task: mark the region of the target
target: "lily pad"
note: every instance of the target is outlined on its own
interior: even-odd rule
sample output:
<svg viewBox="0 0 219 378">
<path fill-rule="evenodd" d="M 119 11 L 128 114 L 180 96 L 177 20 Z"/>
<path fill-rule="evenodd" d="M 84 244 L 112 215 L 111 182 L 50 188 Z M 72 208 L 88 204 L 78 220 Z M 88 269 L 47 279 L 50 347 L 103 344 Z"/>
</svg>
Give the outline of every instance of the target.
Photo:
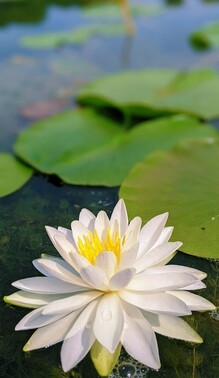
<svg viewBox="0 0 219 378">
<path fill-rule="evenodd" d="M 0 156 L 0 197 L 8 195 L 14 192 L 24 185 L 28 181 L 32 175 L 33 171 L 32 169 L 19 162 L 14 156 L 8 153 L 1 153 Z"/>
<path fill-rule="evenodd" d="M 181 71 L 161 69 L 149 69 L 147 70 L 123 72 L 109 75 L 97 80 L 82 88 L 77 97 L 79 102 L 83 104 L 99 107 L 113 107 L 118 109 L 126 115 L 136 116 L 157 116 L 161 114 L 176 113 L 184 113 L 196 116 L 203 119 L 211 119 L 219 117 L 219 106 L 218 102 L 219 94 L 219 76 L 217 72 L 213 70 Z"/>
<path fill-rule="evenodd" d="M 26 36 L 21 39 L 20 43 L 24 46 L 30 48 L 50 48 L 59 47 L 68 44 L 80 45 L 83 44 L 93 37 L 98 36 L 114 36 L 126 33 L 123 25 L 119 24 L 103 24 L 101 25 L 93 25 L 81 27 L 73 30 L 67 30 L 64 32 L 58 32 L 42 34 Z"/>
<path fill-rule="evenodd" d="M 148 154 L 160 148 L 167 149 L 182 139 L 191 137 L 206 136 L 213 137 L 218 134 L 212 127 L 202 124 L 195 118 L 180 115 L 149 122 L 145 122 L 128 131 L 115 122 L 107 119 L 88 109 L 68 111 L 37 123 L 20 134 L 15 145 L 15 151 L 18 156 L 32 166 L 42 172 L 57 175 L 64 181 L 70 184 L 115 186 L 120 185 L 129 171 L 136 162 L 140 161 Z"/>
<path fill-rule="evenodd" d="M 174 226 L 174 240 L 179 240 L 184 243 L 181 249 L 184 252 L 192 255 L 211 258 L 219 258 L 219 203 L 218 199 L 219 177 L 219 138 L 202 139 L 186 141 L 173 147 L 172 151 L 164 152 L 160 151 L 152 154 L 143 161 L 135 166 L 126 178 L 120 190 L 120 197 L 125 199 L 128 209 L 130 218 L 136 215 L 141 216 L 144 222 L 156 215 L 168 211 L 170 213 L 168 224 Z"/>
<path fill-rule="evenodd" d="M 215 22 L 217 23 L 212 23 L 208 24 L 196 31 L 191 34 L 190 39 L 191 43 L 196 47 L 203 48 L 219 47 L 219 22 Z"/>
</svg>

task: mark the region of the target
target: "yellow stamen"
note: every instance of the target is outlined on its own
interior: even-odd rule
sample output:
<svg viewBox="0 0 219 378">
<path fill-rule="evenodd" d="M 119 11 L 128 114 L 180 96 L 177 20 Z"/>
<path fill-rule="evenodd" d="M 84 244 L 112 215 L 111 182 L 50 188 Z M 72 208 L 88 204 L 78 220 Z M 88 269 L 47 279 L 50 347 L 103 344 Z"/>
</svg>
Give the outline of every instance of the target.
<svg viewBox="0 0 219 378">
<path fill-rule="evenodd" d="M 124 242 L 124 238 L 120 239 L 118 232 L 116 232 L 114 237 L 110 234 L 110 230 L 108 229 L 107 229 L 105 234 L 101 240 L 96 230 L 95 230 L 93 234 L 90 230 L 89 232 L 89 236 L 83 236 L 83 239 L 79 237 L 78 240 L 78 252 L 83 256 L 89 260 L 92 264 L 94 264 L 97 256 L 102 252 L 106 251 L 110 251 L 114 253 L 117 259 L 118 263 L 120 259 L 121 246 Z"/>
</svg>

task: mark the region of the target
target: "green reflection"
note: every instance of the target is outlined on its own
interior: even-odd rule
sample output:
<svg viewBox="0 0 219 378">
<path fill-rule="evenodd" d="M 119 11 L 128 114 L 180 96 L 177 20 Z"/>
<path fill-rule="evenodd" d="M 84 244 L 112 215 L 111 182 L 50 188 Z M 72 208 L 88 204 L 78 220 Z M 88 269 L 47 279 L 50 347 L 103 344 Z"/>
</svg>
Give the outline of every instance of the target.
<svg viewBox="0 0 219 378">
<path fill-rule="evenodd" d="M 44 19 L 46 15 L 46 11 L 49 6 L 54 5 L 62 7 L 69 7 L 75 5 L 88 5 L 102 2 L 99 0 L 31 0 L 15 1 L 13 2 L 9 0 L 7 2 L 6 0 L 2 1 L 0 0 L 0 26 L 4 26 L 8 24 L 13 22 L 20 23 L 37 23 Z"/>
</svg>

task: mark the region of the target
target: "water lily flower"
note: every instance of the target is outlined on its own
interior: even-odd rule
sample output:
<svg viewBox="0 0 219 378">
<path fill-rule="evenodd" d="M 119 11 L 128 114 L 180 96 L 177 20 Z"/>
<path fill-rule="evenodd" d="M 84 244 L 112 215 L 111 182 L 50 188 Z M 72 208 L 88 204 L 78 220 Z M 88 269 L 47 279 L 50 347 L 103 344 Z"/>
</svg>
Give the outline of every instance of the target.
<svg viewBox="0 0 219 378">
<path fill-rule="evenodd" d="M 190 315 L 192 311 L 214 310 L 215 306 L 207 300 L 189 291 L 204 288 L 203 280 L 207 275 L 196 269 L 178 265 L 166 265 L 181 246 L 181 242 L 169 242 L 174 227 L 165 227 L 168 213 L 155 216 L 141 228 L 141 217 L 135 217 L 129 224 L 125 203 L 120 199 L 113 211 L 110 220 L 104 211 L 100 211 L 96 216 L 86 209 L 82 210 L 78 219 L 72 222 L 71 229 L 46 227 L 47 232 L 54 246 L 62 257 L 56 257 L 45 255 L 33 261 L 35 268 L 44 275 L 15 281 L 12 285 L 20 290 L 4 298 L 6 302 L 34 309 L 16 325 L 16 330 L 37 329 L 24 347 L 24 352 L 49 346 L 63 341 L 61 349 L 61 359 L 63 370 L 67 372 L 79 363 L 90 350 L 95 363 L 95 353 L 106 357 L 104 373 L 96 360 L 96 366 L 100 373 L 107 375 L 118 357 L 121 346 L 135 359 L 153 369 L 160 369 L 159 352 L 155 333 L 195 343 L 202 343 L 201 337 L 180 316 Z M 104 365 L 103 357 L 101 364 Z"/>
</svg>

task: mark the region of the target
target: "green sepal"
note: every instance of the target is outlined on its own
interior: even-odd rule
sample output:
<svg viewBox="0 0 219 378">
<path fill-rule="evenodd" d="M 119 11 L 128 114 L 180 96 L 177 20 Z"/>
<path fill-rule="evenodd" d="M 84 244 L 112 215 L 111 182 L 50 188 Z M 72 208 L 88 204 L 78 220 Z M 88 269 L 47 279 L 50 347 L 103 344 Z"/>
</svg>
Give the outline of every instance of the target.
<svg viewBox="0 0 219 378">
<path fill-rule="evenodd" d="M 91 358 L 96 369 L 99 375 L 103 377 L 106 377 L 110 375 L 118 360 L 120 354 L 121 348 L 121 343 L 119 343 L 114 353 L 111 353 L 105 348 L 96 340 L 92 347 L 90 351 Z"/>
</svg>

